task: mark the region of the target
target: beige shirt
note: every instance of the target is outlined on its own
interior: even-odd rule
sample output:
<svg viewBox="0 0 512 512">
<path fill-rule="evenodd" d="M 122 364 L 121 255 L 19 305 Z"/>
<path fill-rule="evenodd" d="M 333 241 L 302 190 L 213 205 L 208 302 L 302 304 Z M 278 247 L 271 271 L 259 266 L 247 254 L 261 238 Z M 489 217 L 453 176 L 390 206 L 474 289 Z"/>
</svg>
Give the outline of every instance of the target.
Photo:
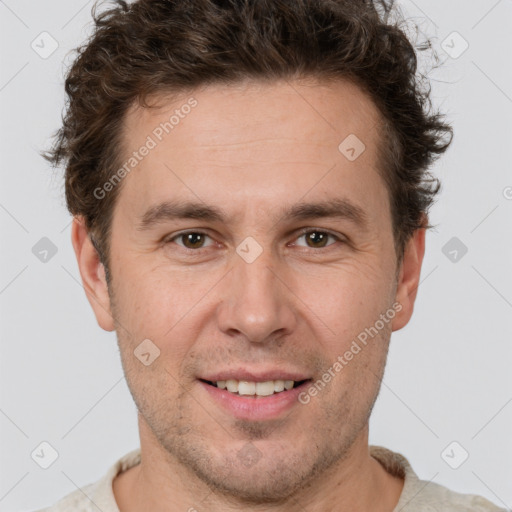
<svg viewBox="0 0 512 512">
<path fill-rule="evenodd" d="M 370 446 L 370 454 L 383 465 L 388 472 L 404 479 L 404 486 L 399 501 L 392 512 L 506 512 L 506 509 L 500 508 L 486 499 L 477 495 L 456 493 L 441 485 L 431 482 L 420 480 L 405 457 L 400 454 L 379 446 Z M 99 481 L 87 485 L 66 496 L 53 506 L 43 509 L 37 512 L 96 512 L 100 510 L 104 512 L 120 512 L 113 493 L 112 484 L 114 477 L 120 473 L 140 463 L 140 448 L 130 452 L 117 461 Z"/>
</svg>

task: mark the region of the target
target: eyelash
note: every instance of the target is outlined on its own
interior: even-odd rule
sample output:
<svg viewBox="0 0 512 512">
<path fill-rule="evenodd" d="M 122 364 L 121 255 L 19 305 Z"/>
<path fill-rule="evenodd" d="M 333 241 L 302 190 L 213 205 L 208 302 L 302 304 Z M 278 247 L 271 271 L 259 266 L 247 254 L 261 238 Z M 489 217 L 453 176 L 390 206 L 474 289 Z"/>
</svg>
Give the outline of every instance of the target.
<svg viewBox="0 0 512 512">
<path fill-rule="evenodd" d="M 346 243 L 346 240 L 331 232 L 326 230 L 313 228 L 303 228 L 298 234 L 296 238 L 297 239 L 310 233 L 324 234 L 329 236 L 342 243 Z M 176 234 L 163 240 L 163 244 L 166 245 L 173 242 L 181 237 L 191 234 L 197 234 L 204 235 L 210 238 L 212 238 L 208 233 L 200 230 L 188 230 Z M 204 250 L 208 250 L 208 247 L 202 247 L 194 249 L 182 246 L 178 244 L 180 248 L 190 253 L 200 253 Z M 320 250 L 329 250 L 327 249 L 336 243 L 332 243 L 325 247 L 320 247 L 319 249 L 303 247 L 307 253 L 311 251 L 316 252 Z"/>
</svg>

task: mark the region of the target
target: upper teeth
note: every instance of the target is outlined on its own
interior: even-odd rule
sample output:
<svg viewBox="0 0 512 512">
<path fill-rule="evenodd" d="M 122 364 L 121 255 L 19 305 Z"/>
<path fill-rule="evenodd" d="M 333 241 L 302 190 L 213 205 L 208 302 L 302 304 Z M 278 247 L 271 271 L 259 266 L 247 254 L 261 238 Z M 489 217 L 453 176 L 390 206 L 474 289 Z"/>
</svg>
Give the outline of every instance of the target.
<svg viewBox="0 0 512 512">
<path fill-rule="evenodd" d="M 218 388 L 227 390 L 233 393 L 237 393 L 240 395 L 250 395 L 267 396 L 271 395 L 275 392 L 280 392 L 284 390 L 289 390 L 293 388 L 294 384 L 294 380 L 280 380 L 260 382 L 243 381 L 233 380 L 229 380 L 225 381 L 217 381 L 216 384 Z"/>
</svg>

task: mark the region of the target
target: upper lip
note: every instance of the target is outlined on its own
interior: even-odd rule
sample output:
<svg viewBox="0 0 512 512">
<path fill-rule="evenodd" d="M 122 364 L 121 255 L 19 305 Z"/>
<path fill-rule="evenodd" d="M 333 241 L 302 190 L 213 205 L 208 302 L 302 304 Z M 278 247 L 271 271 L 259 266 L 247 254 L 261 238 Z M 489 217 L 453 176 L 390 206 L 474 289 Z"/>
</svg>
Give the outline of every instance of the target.
<svg viewBox="0 0 512 512">
<path fill-rule="evenodd" d="M 199 377 L 201 380 L 205 380 L 213 382 L 231 380 L 261 382 L 276 380 L 292 380 L 296 382 L 306 380 L 312 378 L 301 372 L 281 370 L 282 369 L 271 369 L 263 371 L 252 371 L 245 369 L 230 370 L 225 370 L 210 374 L 206 374 Z"/>
</svg>

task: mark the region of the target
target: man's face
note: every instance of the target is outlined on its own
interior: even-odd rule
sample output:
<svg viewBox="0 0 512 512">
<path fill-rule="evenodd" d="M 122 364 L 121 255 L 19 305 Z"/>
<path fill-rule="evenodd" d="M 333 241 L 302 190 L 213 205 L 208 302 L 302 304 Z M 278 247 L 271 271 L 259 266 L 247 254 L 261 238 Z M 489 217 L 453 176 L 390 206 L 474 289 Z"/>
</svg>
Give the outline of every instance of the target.
<svg viewBox="0 0 512 512">
<path fill-rule="evenodd" d="M 378 115 L 373 103 L 356 87 L 345 82 L 315 87 L 282 82 L 271 85 L 213 86 L 175 100 L 156 110 L 132 108 L 125 125 L 125 161 L 151 138 L 157 143 L 124 179 L 114 212 L 111 242 L 112 308 L 126 378 L 140 413 L 141 445 L 163 448 L 169 461 L 182 463 L 198 477 L 221 490 L 249 500 L 273 499 L 291 494 L 309 478 L 349 455 L 352 448 L 366 442 L 368 418 L 378 392 L 391 332 L 398 328 L 392 305 L 397 299 L 396 265 L 388 191 L 377 169 Z M 325 203 L 331 201 L 347 201 L 364 213 L 364 222 L 354 215 L 289 217 L 287 211 L 300 204 Z M 191 202 L 218 210 L 223 218 L 183 218 L 166 215 L 164 207 L 152 222 L 147 213 L 164 202 L 174 205 Z M 272 392 L 270 381 L 308 381 L 297 387 L 264 397 L 236 394 L 216 386 L 214 381 L 241 380 L 240 392 Z M 367 149 L 353 161 L 337 148 L 348 135 L 355 134 Z M 193 96 L 197 103 L 167 134 L 156 129 Z M 161 353 L 151 364 L 145 365 L 133 352 L 146 339 L 144 361 L 154 358 L 154 344 Z M 367 343 L 356 350 L 353 343 L 362 332 L 367 332 Z M 312 384 L 323 379 L 325 385 L 310 394 Z M 342 357 L 352 348 L 353 358 Z"/>
</svg>

